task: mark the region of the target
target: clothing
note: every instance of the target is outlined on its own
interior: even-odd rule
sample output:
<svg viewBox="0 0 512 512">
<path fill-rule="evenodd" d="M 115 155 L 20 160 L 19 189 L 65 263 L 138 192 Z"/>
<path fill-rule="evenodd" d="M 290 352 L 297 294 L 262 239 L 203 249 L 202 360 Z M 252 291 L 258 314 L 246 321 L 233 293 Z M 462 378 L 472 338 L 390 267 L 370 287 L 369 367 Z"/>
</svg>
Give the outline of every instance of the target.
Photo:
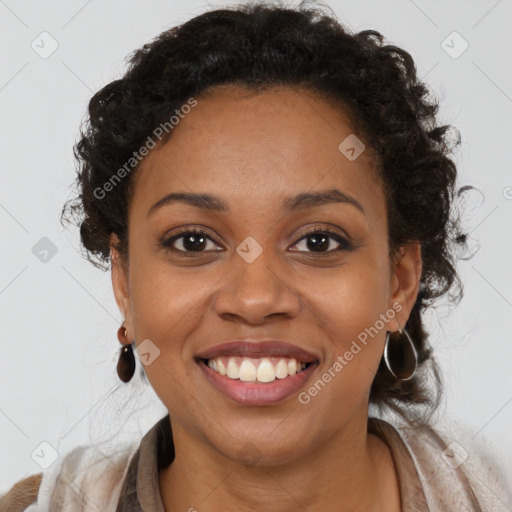
<svg viewBox="0 0 512 512">
<path fill-rule="evenodd" d="M 32 503 L 36 501 L 42 477 L 42 473 L 30 475 L 30 476 L 15 483 L 9 491 L 8 493 L 0 494 L 0 512 L 12 512 L 23 511 Z"/>
<path fill-rule="evenodd" d="M 0 496 L 0 512 L 72 512 L 164 512 L 159 486 L 159 469 L 167 467 L 175 457 L 169 414 L 154 425 L 142 439 L 139 445 L 135 443 L 113 454 L 102 454 L 93 446 L 80 446 L 53 464 L 43 475 L 38 494 L 38 501 L 25 508 L 6 508 Z M 510 489 L 491 461 L 471 448 L 469 443 L 463 442 L 468 457 L 460 465 L 461 443 L 450 451 L 442 453 L 447 444 L 433 428 L 420 429 L 391 423 L 380 418 L 368 418 L 368 431 L 379 436 L 389 447 L 398 473 L 403 512 L 512 512 L 512 499 Z"/>
</svg>

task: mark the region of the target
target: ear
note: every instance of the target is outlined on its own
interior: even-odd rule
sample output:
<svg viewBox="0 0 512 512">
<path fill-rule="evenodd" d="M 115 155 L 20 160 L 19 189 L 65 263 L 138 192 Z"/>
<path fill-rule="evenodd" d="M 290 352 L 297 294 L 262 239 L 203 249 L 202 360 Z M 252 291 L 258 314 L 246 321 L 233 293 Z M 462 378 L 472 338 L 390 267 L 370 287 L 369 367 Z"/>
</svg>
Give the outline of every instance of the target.
<svg viewBox="0 0 512 512">
<path fill-rule="evenodd" d="M 418 295 L 422 269 L 421 246 L 420 242 L 411 242 L 400 247 L 395 257 L 391 279 L 391 294 L 389 307 L 396 311 L 395 317 L 402 330 L 407 321 Z M 389 325 L 389 330 L 393 332 L 398 330 L 395 319 L 393 319 Z"/>
<path fill-rule="evenodd" d="M 113 290 L 116 302 L 122 315 L 125 320 L 124 324 L 127 330 L 127 335 L 130 340 L 134 339 L 134 333 L 131 308 L 130 305 L 130 298 L 128 274 L 128 267 L 127 263 L 115 247 L 119 241 L 118 236 L 112 232 L 110 239 L 111 271 L 111 275 Z"/>
</svg>

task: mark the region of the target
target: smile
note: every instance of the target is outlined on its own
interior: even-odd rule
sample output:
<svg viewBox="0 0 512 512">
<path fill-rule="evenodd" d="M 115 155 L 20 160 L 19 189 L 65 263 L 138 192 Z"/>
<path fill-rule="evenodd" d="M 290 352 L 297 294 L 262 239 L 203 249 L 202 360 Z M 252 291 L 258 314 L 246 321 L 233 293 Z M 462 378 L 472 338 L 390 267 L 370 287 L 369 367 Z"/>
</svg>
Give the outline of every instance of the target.
<svg viewBox="0 0 512 512">
<path fill-rule="evenodd" d="M 232 357 L 219 357 L 207 360 L 207 365 L 216 372 L 231 379 L 238 379 L 245 382 L 252 382 L 257 381 L 263 383 L 271 382 L 276 379 L 282 379 L 299 373 L 311 364 L 293 358 L 277 357 L 271 357 L 255 358 L 230 356 Z"/>
<path fill-rule="evenodd" d="M 220 392 L 235 402 L 254 406 L 271 405 L 282 401 L 298 392 L 303 387 L 310 376 L 318 366 L 318 361 L 305 363 L 294 358 L 276 357 L 250 358 L 246 357 L 226 356 L 211 359 L 199 359 L 198 364 L 208 381 Z"/>
</svg>

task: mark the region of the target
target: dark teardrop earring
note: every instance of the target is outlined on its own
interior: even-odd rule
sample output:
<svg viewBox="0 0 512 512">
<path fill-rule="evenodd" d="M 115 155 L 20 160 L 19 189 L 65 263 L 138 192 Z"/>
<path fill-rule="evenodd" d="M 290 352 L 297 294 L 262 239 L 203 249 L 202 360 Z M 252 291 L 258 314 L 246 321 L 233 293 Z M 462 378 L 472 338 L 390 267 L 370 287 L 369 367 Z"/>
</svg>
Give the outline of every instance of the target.
<svg viewBox="0 0 512 512">
<path fill-rule="evenodd" d="M 136 365 L 135 358 L 133 353 L 132 344 L 126 344 L 127 339 L 125 326 L 121 326 L 118 330 L 118 339 L 124 345 L 122 346 L 117 366 L 117 372 L 120 380 L 126 383 L 130 381 L 135 372 Z"/>
</svg>

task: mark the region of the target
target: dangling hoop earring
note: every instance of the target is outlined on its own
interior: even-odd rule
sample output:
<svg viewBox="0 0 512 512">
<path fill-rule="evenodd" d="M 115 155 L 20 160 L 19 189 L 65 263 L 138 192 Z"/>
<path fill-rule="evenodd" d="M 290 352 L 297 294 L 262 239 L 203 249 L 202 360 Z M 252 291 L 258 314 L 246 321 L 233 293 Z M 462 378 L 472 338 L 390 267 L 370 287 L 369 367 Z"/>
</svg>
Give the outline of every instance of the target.
<svg viewBox="0 0 512 512">
<path fill-rule="evenodd" d="M 398 379 L 404 381 L 411 380 L 416 371 L 418 358 L 417 352 L 411 337 L 405 329 L 401 329 L 395 317 L 400 335 L 404 334 L 406 339 L 404 340 L 403 336 L 393 339 L 390 336 L 390 331 L 386 335 L 386 341 L 384 349 L 384 360 L 387 367 L 391 374 Z"/>
<path fill-rule="evenodd" d="M 127 344 L 127 330 L 124 324 L 119 328 L 117 333 L 118 339 L 123 346 L 121 350 L 117 366 L 117 372 L 120 380 L 126 383 L 130 381 L 135 372 L 136 364 L 134 354 L 133 355 L 132 343 Z"/>
</svg>

